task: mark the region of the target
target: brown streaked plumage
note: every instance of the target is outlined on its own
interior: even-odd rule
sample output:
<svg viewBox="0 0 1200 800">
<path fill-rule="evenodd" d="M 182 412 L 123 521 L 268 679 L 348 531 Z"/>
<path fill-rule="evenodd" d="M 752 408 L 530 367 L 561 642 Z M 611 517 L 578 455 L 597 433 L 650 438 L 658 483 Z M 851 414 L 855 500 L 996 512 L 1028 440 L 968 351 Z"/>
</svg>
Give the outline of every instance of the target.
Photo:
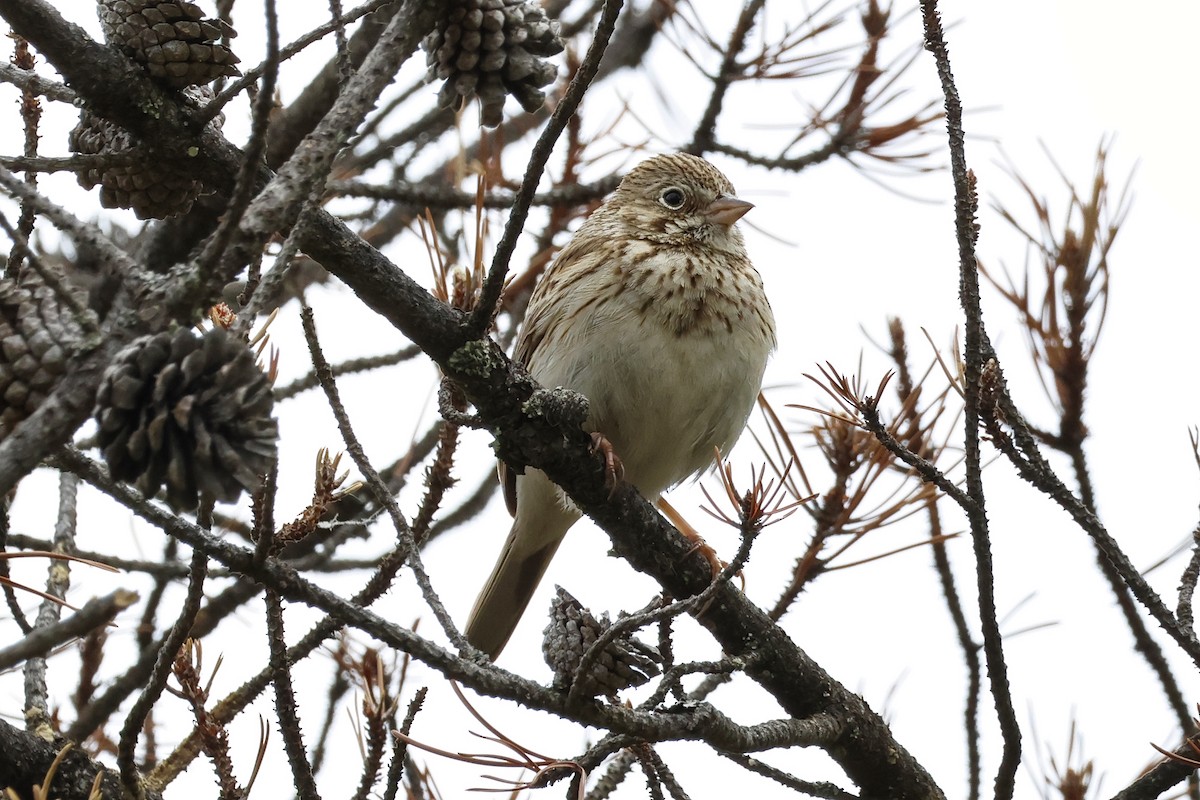
<svg viewBox="0 0 1200 800">
<path fill-rule="evenodd" d="M 710 466 L 714 447 L 726 452 L 739 437 L 758 394 L 768 355 L 775 345 L 774 321 L 760 278 L 750 262 L 735 223 L 752 205 L 736 198 L 730 181 L 707 161 L 684 153 L 649 158 L 630 172 L 607 202 L 590 216 L 558 256 L 533 293 L 514 354 L 540 383 L 579 391 L 589 399 L 588 429 L 604 434 L 623 463 L 624 477 L 653 503 L 663 491 Z M 514 522 L 497 564 L 476 602 L 465 630 L 469 642 L 495 658 L 504 647 L 566 532 L 581 516 L 559 488 L 537 469 L 518 476 L 500 467 L 505 494 Z"/>
</svg>

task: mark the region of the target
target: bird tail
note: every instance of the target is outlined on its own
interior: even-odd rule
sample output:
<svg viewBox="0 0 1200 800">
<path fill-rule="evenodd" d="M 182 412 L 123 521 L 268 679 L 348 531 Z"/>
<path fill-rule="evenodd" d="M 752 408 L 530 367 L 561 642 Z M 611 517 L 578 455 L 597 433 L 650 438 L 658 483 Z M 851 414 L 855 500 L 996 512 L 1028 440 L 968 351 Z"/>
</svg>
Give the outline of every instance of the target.
<svg viewBox="0 0 1200 800">
<path fill-rule="evenodd" d="M 533 552 L 519 553 L 515 547 L 516 525 L 510 534 L 503 553 L 473 607 L 465 631 L 466 638 L 475 647 L 485 652 L 494 659 L 500 654 L 520 620 L 562 539 L 558 536 Z"/>
<path fill-rule="evenodd" d="M 519 479 L 517 513 L 501 555 L 472 609 L 465 631 L 466 638 L 474 646 L 495 659 L 503 649 L 521 618 L 566 532 L 579 517 L 578 512 L 564 508 L 559 497 L 559 490 L 541 473 L 532 469 Z"/>
</svg>

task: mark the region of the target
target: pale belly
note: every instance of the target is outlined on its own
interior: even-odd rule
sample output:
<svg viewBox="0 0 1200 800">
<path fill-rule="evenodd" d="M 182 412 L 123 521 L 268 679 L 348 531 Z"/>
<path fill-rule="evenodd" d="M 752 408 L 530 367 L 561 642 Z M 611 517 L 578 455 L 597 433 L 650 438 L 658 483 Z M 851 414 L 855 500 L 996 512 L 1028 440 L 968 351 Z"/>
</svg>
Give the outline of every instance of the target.
<svg viewBox="0 0 1200 800">
<path fill-rule="evenodd" d="M 679 336 L 652 321 L 628 313 L 617 316 L 596 315 L 572 330 L 577 339 L 533 372 L 544 385 L 566 387 L 583 393 L 590 401 L 589 429 L 606 435 L 623 463 L 625 478 L 650 499 L 713 463 L 714 446 L 727 453 L 739 436 L 757 397 L 770 347 L 768 340 L 748 329 L 693 331 Z"/>
</svg>

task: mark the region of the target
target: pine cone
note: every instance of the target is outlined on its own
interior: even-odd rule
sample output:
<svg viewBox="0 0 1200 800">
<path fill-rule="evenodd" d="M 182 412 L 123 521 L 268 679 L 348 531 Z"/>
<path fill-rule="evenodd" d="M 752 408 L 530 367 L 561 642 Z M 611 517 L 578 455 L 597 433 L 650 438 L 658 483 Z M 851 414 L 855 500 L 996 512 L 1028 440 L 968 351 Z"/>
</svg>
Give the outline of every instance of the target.
<svg viewBox="0 0 1200 800">
<path fill-rule="evenodd" d="M 554 672 L 554 686 L 562 691 L 570 690 L 584 655 L 590 647 L 611 625 L 606 615 L 599 621 L 562 587 L 556 587 L 556 596 L 551 604 L 550 622 L 544 631 L 543 650 L 545 660 Z M 610 642 L 593 662 L 580 687 L 581 696 L 592 697 L 599 695 L 611 696 L 624 689 L 642 685 L 660 672 L 661 655 L 654 649 L 624 634 Z"/>
<path fill-rule="evenodd" d="M 221 19 L 206 19 L 202 10 L 195 4 L 186 0 L 99 0 L 98 10 L 102 29 L 109 44 L 119 47 L 136 61 L 144 65 L 151 76 L 174 88 L 206 84 L 221 76 L 232 76 L 240 74 L 234 65 L 240 61 L 235 54 L 219 41 L 222 37 L 233 38 L 237 33 Z"/>
<path fill-rule="evenodd" d="M 130 163 L 85 169 L 77 172 L 77 180 L 86 190 L 101 185 L 100 200 L 104 208 L 131 208 L 139 219 L 158 219 L 187 213 L 203 188 L 201 183 L 191 176 L 192 165 L 185 160 L 168 159 L 144 147 L 125 129 L 92 113 L 85 107 L 81 112 L 80 123 L 70 132 L 68 144 L 71 151 L 83 155 L 127 155 L 133 159 Z M 190 87 L 184 90 L 185 101 L 201 107 L 213 98 L 212 90 L 207 87 Z M 219 130 L 225 121 L 222 114 L 211 123 Z"/>
<path fill-rule="evenodd" d="M 6 438 L 20 421 L 34 412 L 53 389 L 66 370 L 71 348 L 82 337 L 82 329 L 70 310 L 62 307 L 60 299 L 54 291 L 35 277 L 20 284 L 10 279 L 0 279 L 0 440 Z"/>
<path fill-rule="evenodd" d="M 444 80 L 438 99 L 439 107 L 459 109 L 472 97 L 480 98 L 482 125 L 493 127 L 500 123 L 506 95 L 511 94 L 529 113 L 542 106 L 546 95 L 539 89 L 555 80 L 557 68 L 542 59 L 563 51 L 558 21 L 548 19 L 543 8 L 525 0 L 457 0 L 451 6 L 443 26 L 430 33 L 422 43 L 427 55 L 427 81 Z"/>
<path fill-rule="evenodd" d="M 197 508 L 199 492 L 230 503 L 245 489 L 252 490 L 273 462 L 278 425 L 271 415 L 274 400 L 269 381 L 255 363 L 255 357 L 244 341 L 218 328 L 199 336 L 189 328 L 140 338 L 120 353 L 103 376 L 94 413 L 99 423 L 98 442 L 113 478 L 134 483 L 142 493 L 151 498 L 165 482 L 167 503 L 177 512 Z"/>
</svg>

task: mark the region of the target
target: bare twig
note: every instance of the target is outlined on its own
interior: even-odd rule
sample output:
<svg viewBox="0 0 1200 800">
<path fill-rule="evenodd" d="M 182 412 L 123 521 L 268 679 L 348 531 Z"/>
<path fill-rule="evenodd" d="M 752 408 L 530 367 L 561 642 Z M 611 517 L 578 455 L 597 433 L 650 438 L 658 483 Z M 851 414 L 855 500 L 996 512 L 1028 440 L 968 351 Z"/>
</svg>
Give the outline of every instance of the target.
<svg viewBox="0 0 1200 800">
<path fill-rule="evenodd" d="M 138 597 L 136 593 L 123 590 L 118 590 L 108 595 L 89 601 L 76 613 L 64 620 L 47 626 L 37 628 L 18 642 L 0 650 L 0 670 L 5 670 L 29 658 L 44 656 L 53 649 L 73 639 L 87 634 L 107 624 L 117 614 L 137 601 Z"/>
<path fill-rule="evenodd" d="M 477 306 L 471 316 L 470 331 L 475 336 L 482 336 L 489 327 L 496 312 L 512 254 L 527 217 L 530 204 L 556 141 L 577 109 L 599 68 L 599 64 L 615 28 L 618 16 L 623 5 L 623 0 L 606 0 L 605 4 L 587 52 L 566 92 L 555 108 L 551 118 L 533 148 L 520 189 L 514 199 L 503 234 L 494 251 L 492 263 Z"/>
<path fill-rule="evenodd" d="M 975 552 L 977 590 L 987 672 L 1002 734 L 1002 754 L 996 778 L 995 793 L 996 800 L 1011 800 L 1015 787 L 1015 775 L 1020 762 L 1021 736 L 1011 693 L 995 605 L 994 577 L 982 475 L 982 462 L 979 433 L 980 419 L 979 389 L 987 345 L 981 310 L 975 244 L 977 203 L 971 174 L 966 165 L 961 105 L 952 73 L 936 0 L 921 0 L 925 37 L 925 46 L 933 55 L 944 95 L 952 174 L 955 192 L 955 217 L 960 269 L 960 297 L 965 317 L 965 400 L 964 413 L 966 493 L 971 502 L 965 507 Z"/>
</svg>

